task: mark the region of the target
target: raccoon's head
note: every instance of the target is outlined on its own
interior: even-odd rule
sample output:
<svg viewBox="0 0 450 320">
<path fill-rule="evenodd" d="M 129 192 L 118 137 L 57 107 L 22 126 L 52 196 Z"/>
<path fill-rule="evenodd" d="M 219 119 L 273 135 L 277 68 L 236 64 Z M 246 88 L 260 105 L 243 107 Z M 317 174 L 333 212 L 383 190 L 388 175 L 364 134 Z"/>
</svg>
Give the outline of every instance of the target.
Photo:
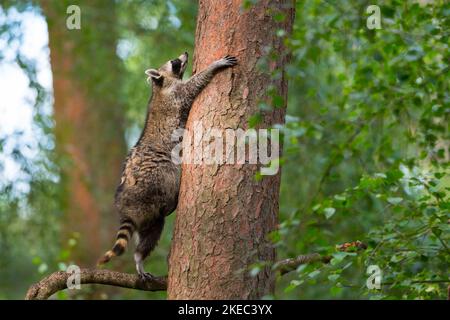
<svg viewBox="0 0 450 320">
<path fill-rule="evenodd" d="M 163 84 L 165 79 L 169 80 L 178 79 L 178 80 L 182 79 L 184 73 L 188 62 L 188 54 L 189 53 L 185 52 L 177 58 L 172 60 L 168 61 L 159 68 L 157 69 L 149 69 L 144 72 L 149 76 L 147 80 L 149 83 L 151 79 L 152 82 L 159 85 Z"/>
</svg>

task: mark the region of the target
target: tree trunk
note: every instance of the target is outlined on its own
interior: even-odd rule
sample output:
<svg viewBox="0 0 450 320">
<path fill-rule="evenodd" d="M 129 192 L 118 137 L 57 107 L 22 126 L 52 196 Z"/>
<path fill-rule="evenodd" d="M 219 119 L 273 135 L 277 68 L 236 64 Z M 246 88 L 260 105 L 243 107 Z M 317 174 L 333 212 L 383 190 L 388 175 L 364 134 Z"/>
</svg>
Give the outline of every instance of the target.
<svg viewBox="0 0 450 320">
<path fill-rule="evenodd" d="M 254 179 L 261 166 L 253 164 L 220 164 L 210 165 L 183 164 L 180 195 L 169 264 L 168 299 L 256 299 L 273 292 L 275 278 L 269 267 L 265 267 L 255 278 L 249 275 L 248 268 L 257 261 L 274 262 L 275 251 L 267 235 L 277 227 L 280 173 L 260 179 Z M 247 129 L 250 117 L 258 112 L 258 102 L 268 101 L 267 92 L 269 85 L 273 85 L 280 96 L 286 101 L 287 83 L 282 71 L 279 77 L 272 78 L 266 73 L 258 71 L 257 62 L 264 55 L 267 47 L 271 47 L 278 55 L 268 63 L 270 72 L 283 69 L 288 59 L 281 37 L 276 36 L 276 30 L 283 29 L 289 34 L 292 28 L 295 7 L 293 1 L 257 1 L 249 10 L 243 10 L 241 1 L 200 1 L 198 14 L 195 46 L 194 73 L 200 71 L 213 61 L 227 54 L 234 55 L 239 59 L 239 65 L 216 76 L 194 103 L 188 120 L 187 129 L 193 130 L 194 122 L 201 122 L 204 128 L 235 129 L 240 128 Z M 284 106 L 264 113 L 259 128 L 267 128 L 284 121 L 285 110 Z M 284 22 L 276 22 L 270 12 L 285 14 Z"/>
<path fill-rule="evenodd" d="M 71 237 L 74 232 L 80 233 L 79 241 L 73 259 L 84 266 L 92 266 L 103 252 L 111 246 L 118 220 L 114 218 L 113 197 L 120 173 L 120 168 L 126 152 L 124 136 L 124 119 L 119 97 L 120 77 L 120 63 L 116 55 L 116 43 L 114 1 L 94 0 L 81 4 L 81 30 L 70 30 L 66 27 L 67 9 L 71 1 L 53 1 L 41 0 L 41 4 L 48 23 L 50 53 L 53 76 L 55 128 L 56 146 L 61 170 L 65 216 L 63 227 L 64 239 Z"/>
</svg>

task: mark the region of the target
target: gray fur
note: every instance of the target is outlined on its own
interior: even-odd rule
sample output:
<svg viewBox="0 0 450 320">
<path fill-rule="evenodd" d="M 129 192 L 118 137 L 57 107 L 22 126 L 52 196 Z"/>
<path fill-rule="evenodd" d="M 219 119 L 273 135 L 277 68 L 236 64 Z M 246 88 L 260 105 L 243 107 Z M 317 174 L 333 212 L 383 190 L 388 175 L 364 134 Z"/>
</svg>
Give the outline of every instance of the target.
<svg viewBox="0 0 450 320">
<path fill-rule="evenodd" d="M 140 275 L 144 277 L 151 277 L 151 275 L 143 271 L 143 261 L 155 247 L 160 237 L 163 227 L 165 217 L 174 211 L 177 207 L 181 173 L 181 165 L 172 162 L 171 153 L 178 141 L 171 141 L 172 134 L 176 129 L 185 128 L 188 115 L 191 107 L 195 99 L 211 80 L 217 72 L 225 68 L 231 67 L 237 64 L 236 58 L 228 56 L 216 61 L 203 71 L 193 76 L 185 82 L 181 80 L 187 64 L 188 57 L 186 52 L 177 59 L 181 60 L 181 69 L 176 74 L 171 69 L 171 60 L 158 69 L 150 69 L 145 71 L 152 83 L 153 93 L 149 103 L 146 124 L 139 141 L 130 151 L 124 165 L 121 182 L 117 189 L 115 203 L 119 213 L 121 224 L 118 234 L 122 234 L 122 239 L 118 239 L 112 251 L 108 251 L 99 263 L 107 262 L 112 256 L 121 254 L 124 250 L 133 233 L 136 232 L 139 238 L 135 253 L 136 267 Z M 123 242 L 124 233 L 128 238 Z"/>
</svg>

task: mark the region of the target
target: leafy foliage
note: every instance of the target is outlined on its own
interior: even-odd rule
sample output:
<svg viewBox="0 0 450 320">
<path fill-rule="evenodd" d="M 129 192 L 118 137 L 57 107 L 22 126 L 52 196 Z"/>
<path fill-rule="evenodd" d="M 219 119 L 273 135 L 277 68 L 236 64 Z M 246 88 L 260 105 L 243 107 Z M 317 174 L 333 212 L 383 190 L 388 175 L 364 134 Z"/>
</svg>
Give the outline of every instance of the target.
<svg viewBox="0 0 450 320">
<path fill-rule="evenodd" d="M 327 296 L 326 290 L 335 297 L 409 298 L 445 298 L 448 284 L 449 246 L 449 118 L 448 43 L 449 5 L 439 0 L 426 6 L 411 2 L 385 1 L 381 2 L 382 30 L 370 30 L 366 28 L 368 2 L 339 1 L 306 1 L 297 3 L 297 18 L 293 36 L 288 41 L 294 59 L 288 69 L 290 84 L 288 116 L 284 131 L 286 147 L 282 192 L 282 213 L 284 220 L 280 228 L 277 243 L 285 255 L 294 256 L 300 252 L 317 252 L 334 255 L 330 265 L 301 267 L 285 286 L 289 297 L 314 298 Z M 373 291 L 366 288 L 366 267 L 377 264 L 383 272 L 382 289 Z M 335 244 L 358 239 L 370 245 L 363 254 L 335 252 Z M 318 286 L 306 286 L 306 282 L 322 284 Z M 282 297 L 286 294 L 280 291 L 277 296 Z"/>
</svg>

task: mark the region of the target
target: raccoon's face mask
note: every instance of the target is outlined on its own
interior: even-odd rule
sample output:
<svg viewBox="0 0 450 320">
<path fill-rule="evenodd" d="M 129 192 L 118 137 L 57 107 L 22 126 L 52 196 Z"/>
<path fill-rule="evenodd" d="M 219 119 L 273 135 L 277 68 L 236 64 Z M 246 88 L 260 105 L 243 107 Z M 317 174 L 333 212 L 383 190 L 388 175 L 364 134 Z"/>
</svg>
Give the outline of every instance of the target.
<svg viewBox="0 0 450 320">
<path fill-rule="evenodd" d="M 171 78 L 182 79 L 184 73 L 186 69 L 188 61 L 188 53 L 186 52 L 182 54 L 177 58 L 167 62 L 157 70 L 153 69 L 149 69 L 144 72 L 150 77 L 146 81 L 162 82 L 165 77 Z"/>
<path fill-rule="evenodd" d="M 182 78 L 188 63 L 188 54 L 189 53 L 185 52 L 177 58 L 168 62 L 168 68 L 174 77 L 176 77 L 180 79 Z"/>
</svg>

